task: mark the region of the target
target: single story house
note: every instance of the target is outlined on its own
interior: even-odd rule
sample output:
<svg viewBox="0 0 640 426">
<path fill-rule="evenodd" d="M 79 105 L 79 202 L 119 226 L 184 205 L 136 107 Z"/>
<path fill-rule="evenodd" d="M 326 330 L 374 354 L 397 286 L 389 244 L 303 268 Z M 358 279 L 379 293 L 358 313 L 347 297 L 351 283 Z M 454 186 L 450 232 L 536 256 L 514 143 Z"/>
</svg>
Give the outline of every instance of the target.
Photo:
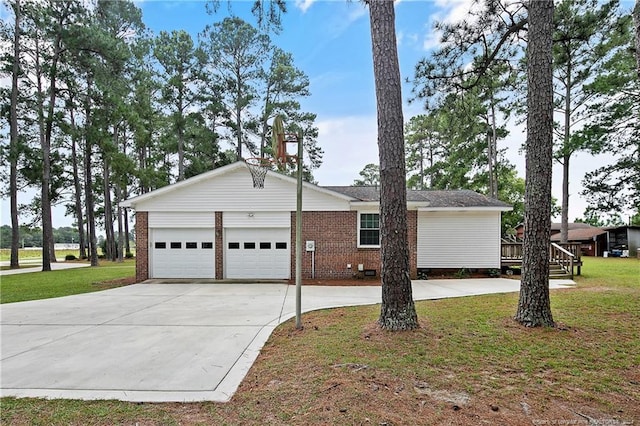
<svg viewBox="0 0 640 426">
<path fill-rule="evenodd" d="M 568 222 L 568 231 L 580 229 L 585 229 L 592 228 L 592 225 L 587 223 L 575 222 Z M 515 227 L 516 232 L 516 238 L 521 242 L 524 238 L 524 224 L 522 223 Z M 561 223 L 557 223 L 553 222 L 555 223 L 551 223 L 550 234 L 552 236 L 556 234 L 561 234 Z"/>
<path fill-rule="evenodd" d="M 254 188 L 245 162 L 237 162 L 127 200 L 121 205 L 136 211 L 136 274 L 139 281 L 151 278 L 268 279 L 292 279 L 295 275 L 295 261 L 296 179 L 271 171 L 267 172 L 263 189 Z M 501 212 L 510 210 L 511 206 L 472 191 L 410 191 L 408 195 L 408 233 L 412 279 L 417 277 L 418 270 L 445 269 L 499 269 L 501 258 L 500 220 Z M 304 182 L 302 204 L 303 278 L 331 279 L 350 278 L 359 274 L 380 275 L 379 189 L 375 187 L 329 186 L 323 187 Z"/>
<path fill-rule="evenodd" d="M 607 249 L 607 232 L 601 228 L 590 226 L 584 227 L 580 227 L 568 230 L 568 243 L 580 243 L 582 255 L 591 256 L 602 256 Z M 561 240 L 561 235 L 559 231 L 551 235 L 551 242 L 559 243 Z"/>
</svg>

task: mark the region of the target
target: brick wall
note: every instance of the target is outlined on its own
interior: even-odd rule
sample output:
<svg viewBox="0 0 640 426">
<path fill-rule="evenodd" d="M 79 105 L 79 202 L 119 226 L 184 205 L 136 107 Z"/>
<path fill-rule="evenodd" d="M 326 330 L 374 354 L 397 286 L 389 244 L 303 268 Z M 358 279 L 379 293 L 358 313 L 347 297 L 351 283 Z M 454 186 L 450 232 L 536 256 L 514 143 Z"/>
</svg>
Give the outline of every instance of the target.
<svg viewBox="0 0 640 426">
<path fill-rule="evenodd" d="M 148 216 L 148 212 L 136 212 L 136 222 L 135 226 L 136 238 L 136 282 L 146 281 L 149 277 L 149 239 Z"/>
<path fill-rule="evenodd" d="M 307 279 L 312 277 L 312 253 L 305 250 L 304 245 L 307 240 L 315 240 L 315 278 L 320 279 L 342 279 L 351 278 L 358 274 L 358 265 L 362 264 L 365 269 L 375 269 L 378 278 L 381 270 L 380 252 L 379 248 L 357 248 L 357 211 L 337 211 L 335 212 L 303 212 L 302 219 L 303 226 L 302 239 L 303 248 L 302 265 L 302 277 Z M 408 235 L 410 255 L 410 274 L 413 279 L 417 274 L 417 211 L 409 211 L 408 216 Z M 295 278 L 295 212 L 292 212 L 291 255 L 291 277 Z M 351 269 L 347 269 L 347 264 L 351 264 Z"/>
</svg>

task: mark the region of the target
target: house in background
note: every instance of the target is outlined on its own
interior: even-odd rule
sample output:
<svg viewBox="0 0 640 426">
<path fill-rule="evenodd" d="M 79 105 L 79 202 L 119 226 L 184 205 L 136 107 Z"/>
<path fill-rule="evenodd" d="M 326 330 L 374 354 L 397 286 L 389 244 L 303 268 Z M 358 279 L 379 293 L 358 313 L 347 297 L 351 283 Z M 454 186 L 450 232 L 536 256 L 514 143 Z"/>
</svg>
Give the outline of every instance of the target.
<svg viewBox="0 0 640 426">
<path fill-rule="evenodd" d="M 576 228 L 568 230 L 568 243 L 580 243 L 581 254 L 588 256 L 603 256 L 603 254 L 607 249 L 608 245 L 607 240 L 607 232 L 603 229 L 587 225 L 589 226 Z M 551 242 L 559 243 L 561 239 L 560 231 L 551 235 Z"/>
<path fill-rule="evenodd" d="M 586 223 L 582 223 L 578 222 L 574 223 L 569 222 L 568 225 L 568 229 L 569 231 L 577 229 L 582 229 L 593 228 L 592 226 Z M 524 224 L 522 223 L 515 227 L 516 233 L 516 237 L 518 241 L 522 241 L 524 237 Z M 561 230 L 561 223 L 551 223 L 551 235 L 560 234 Z"/>
<path fill-rule="evenodd" d="M 136 274 L 138 281 L 154 278 L 266 279 L 291 279 L 295 274 L 295 239 L 296 179 L 269 170 L 262 189 L 254 188 L 245 162 L 237 162 L 130 199 L 122 203 L 123 207 L 136 209 Z M 500 214 L 511 209 L 509 205 L 471 191 L 407 191 L 408 229 L 411 275 L 415 279 L 419 270 L 448 269 L 500 269 L 501 259 Z M 342 279 L 360 275 L 380 275 L 380 251 L 379 192 L 377 187 L 319 186 L 304 182 L 302 208 L 303 278 Z"/>
</svg>

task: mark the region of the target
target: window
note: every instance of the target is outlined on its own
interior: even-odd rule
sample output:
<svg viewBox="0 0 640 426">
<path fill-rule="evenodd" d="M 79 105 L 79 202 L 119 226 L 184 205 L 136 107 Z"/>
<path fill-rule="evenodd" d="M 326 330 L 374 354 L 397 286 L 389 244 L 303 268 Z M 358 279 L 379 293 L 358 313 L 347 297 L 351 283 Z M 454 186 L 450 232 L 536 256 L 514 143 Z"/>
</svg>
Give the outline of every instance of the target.
<svg viewBox="0 0 640 426">
<path fill-rule="evenodd" d="M 240 243 L 238 242 L 229 242 L 228 244 L 228 248 L 231 249 L 239 249 L 240 247 Z"/>
<path fill-rule="evenodd" d="M 213 249 L 213 242 L 202 242 L 201 244 L 201 248 L 204 249 Z"/>
<path fill-rule="evenodd" d="M 361 213 L 359 217 L 359 228 L 358 245 L 361 247 L 380 247 L 380 236 L 379 213 Z"/>
<path fill-rule="evenodd" d="M 171 242 L 170 244 L 170 248 L 173 249 L 181 249 L 182 245 L 182 243 L 180 242 Z"/>
<path fill-rule="evenodd" d="M 271 242 L 260 242 L 259 247 L 261 249 L 271 249 Z"/>
<path fill-rule="evenodd" d="M 197 242 L 186 242 L 185 245 L 186 249 L 197 249 Z"/>
<path fill-rule="evenodd" d="M 155 249 L 166 249 L 166 242 L 156 242 L 155 245 Z"/>
<path fill-rule="evenodd" d="M 277 249 L 287 249 L 287 243 L 285 242 L 276 242 L 275 247 Z"/>
<path fill-rule="evenodd" d="M 245 242 L 244 245 L 244 249 L 255 249 L 256 247 L 256 246 L 255 242 Z"/>
</svg>

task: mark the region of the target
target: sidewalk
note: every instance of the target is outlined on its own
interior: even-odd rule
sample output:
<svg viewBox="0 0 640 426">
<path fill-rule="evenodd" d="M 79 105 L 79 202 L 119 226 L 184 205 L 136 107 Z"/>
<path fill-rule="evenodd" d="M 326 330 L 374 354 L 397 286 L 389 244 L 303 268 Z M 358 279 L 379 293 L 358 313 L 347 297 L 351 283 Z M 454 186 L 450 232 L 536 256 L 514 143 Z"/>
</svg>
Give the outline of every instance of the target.
<svg viewBox="0 0 640 426">
<path fill-rule="evenodd" d="M 23 261 L 21 262 L 21 266 L 34 264 L 34 267 L 21 267 L 20 269 L 6 270 L 0 270 L 0 276 L 4 276 L 11 275 L 38 272 L 42 271 L 41 259 L 36 259 L 37 262 Z M 51 270 L 57 270 L 79 268 L 91 266 L 89 263 L 75 263 L 58 262 L 56 263 L 51 263 Z M 9 266 L 10 262 L 8 261 L 0 261 L 0 266 Z"/>
</svg>

